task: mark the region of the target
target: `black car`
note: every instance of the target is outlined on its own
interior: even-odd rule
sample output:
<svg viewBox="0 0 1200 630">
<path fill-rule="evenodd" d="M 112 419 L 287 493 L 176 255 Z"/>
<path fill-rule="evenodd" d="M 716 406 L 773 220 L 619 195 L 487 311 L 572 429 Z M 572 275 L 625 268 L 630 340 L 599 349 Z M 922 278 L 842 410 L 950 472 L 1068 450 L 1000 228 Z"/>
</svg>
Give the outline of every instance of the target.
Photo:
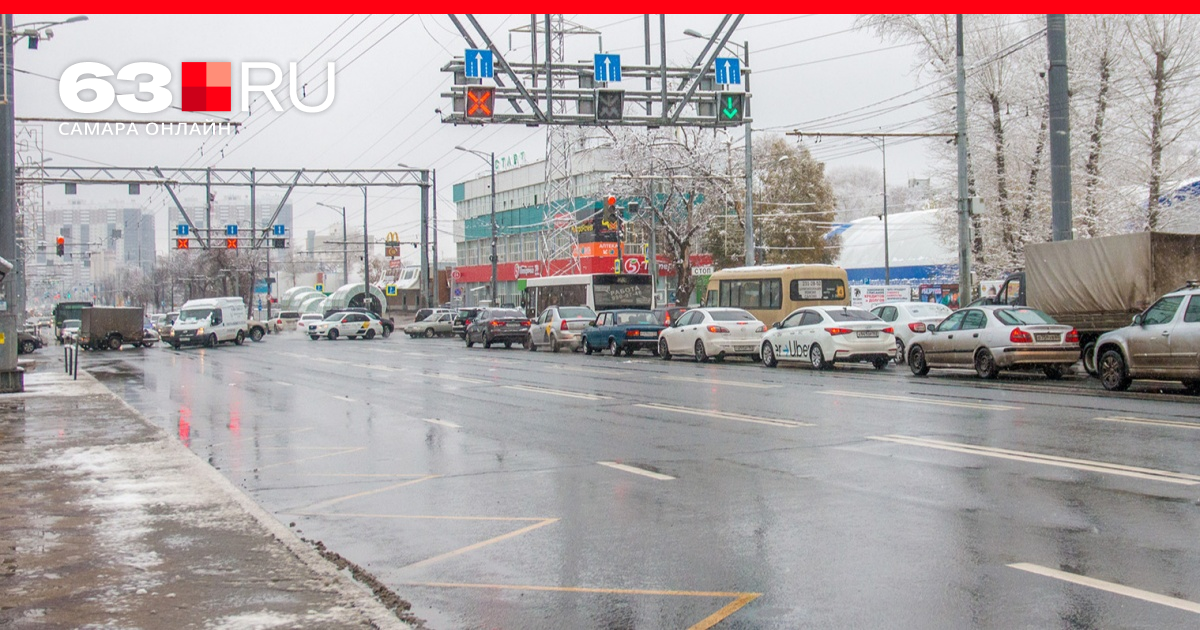
<svg viewBox="0 0 1200 630">
<path fill-rule="evenodd" d="M 498 308 L 484 309 L 466 329 L 465 343 L 468 348 L 472 347 L 476 342 L 482 343 L 485 348 L 490 348 L 493 343 L 503 343 L 506 348 L 511 348 L 514 342 L 524 344 L 527 340 L 530 325 L 530 321 L 521 310 Z"/>
<path fill-rule="evenodd" d="M 18 354 L 29 354 L 33 352 L 37 349 L 43 347 L 44 343 L 40 337 L 25 330 L 20 330 L 18 333 Z"/>
<path fill-rule="evenodd" d="M 483 309 L 479 308 L 460 308 L 457 312 L 453 321 L 453 333 L 461 338 L 465 339 L 467 328 Z"/>
<path fill-rule="evenodd" d="M 358 307 L 343 308 L 327 310 L 322 317 L 326 318 L 335 313 L 342 313 L 349 312 L 366 314 L 370 318 L 379 321 L 383 330 L 382 336 L 386 338 L 390 336 L 394 330 L 394 319 L 389 317 L 382 317 L 369 309 Z"/>
</svg>

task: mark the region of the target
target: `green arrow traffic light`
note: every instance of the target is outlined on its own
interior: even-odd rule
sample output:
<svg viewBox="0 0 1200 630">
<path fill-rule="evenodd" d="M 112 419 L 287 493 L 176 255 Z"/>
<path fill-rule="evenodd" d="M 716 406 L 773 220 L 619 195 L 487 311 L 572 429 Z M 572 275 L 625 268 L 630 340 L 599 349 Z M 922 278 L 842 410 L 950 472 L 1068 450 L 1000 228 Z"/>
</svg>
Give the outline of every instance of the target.
<svg viewBox="0 0 1200 630">
<path fill-rule="evenodd" d="M 744 94 L 740 93 L 730 93 L 726 92 L 718 94 L 717 102 L 718 118 L 720 122 L 740 122 L 744 120 Z"/>
</svg>

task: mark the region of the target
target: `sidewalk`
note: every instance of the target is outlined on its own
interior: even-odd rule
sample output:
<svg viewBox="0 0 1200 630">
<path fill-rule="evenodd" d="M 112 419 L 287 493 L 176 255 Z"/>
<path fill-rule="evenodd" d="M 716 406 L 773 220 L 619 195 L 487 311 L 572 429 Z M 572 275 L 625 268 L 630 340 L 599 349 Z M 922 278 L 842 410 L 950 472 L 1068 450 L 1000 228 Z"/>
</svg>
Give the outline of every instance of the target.
<svg viewBox="0 0 1200 630">
<path fill-rule="evenodd" d="M 409 628 L 399 620 L 409 605 L 379 585 L 386 606 L 346 572 L 338 569 L 182 445 L 142 417 L 83 371 L 76 382 L 63 374 L 62 359 L 43 353 L 38 366 L 26 374 L 26 393 L 0 396 L 0 628 L 59 628 L 92 627 L 135 628 Z"/>
</svg>

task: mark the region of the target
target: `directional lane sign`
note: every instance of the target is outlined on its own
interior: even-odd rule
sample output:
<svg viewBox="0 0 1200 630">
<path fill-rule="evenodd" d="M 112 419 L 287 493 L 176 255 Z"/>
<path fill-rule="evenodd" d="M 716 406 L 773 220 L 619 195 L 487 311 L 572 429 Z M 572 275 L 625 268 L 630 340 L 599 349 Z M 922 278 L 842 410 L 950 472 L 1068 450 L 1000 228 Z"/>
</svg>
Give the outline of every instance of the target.
<svg viewBox="0 0 1200 630">
<path fill-rule="evenodd" d="M 189 228 L 188 224 L 185 223 L 177 225 L 176 236 L 189 236 Z"/>
<path fill-rule="evenodd" d="M 616 54 L 594 54 L 594 81 L 617 82 L 621 81 L 621 74 L 620 55 Z"/>
<path fill-rule="evenodd" d="M 238 233 L 238 226 L 235 224 L 227 224 L 225 231 L 226 236 L 235 237 Z"/>
<path fill-rule="evenodd" d="M 736 85 L 741 83 L 740 62 L 739 58 L 726 58 L 718 57 L 715 61 L 714 66 L 716 75 L 715 79 L 717 84 L 726 85 Z"/>
<path fill-rule="evenodd" d="M 596 121 L 611 121 L 618 122 L 622 120 L 624 108 L 624 91 L 613 89 L 597 89 L 596 106 Z"/>
<path fill-rule="evenodd" d="M 273 236 L 286 236 L 286 229 L 285 225 L 281 224 L 276 224 L 272 226 L 272 232 Z"/>
<path fill-rule="evenodd" d="M 465 64 L 465 76 L 468 78 L 493 78 L 494 74 L 493 69 L 493 54 L 491 50 L 475 49 L 466 49 L 464 58 Z"/>
</svg>

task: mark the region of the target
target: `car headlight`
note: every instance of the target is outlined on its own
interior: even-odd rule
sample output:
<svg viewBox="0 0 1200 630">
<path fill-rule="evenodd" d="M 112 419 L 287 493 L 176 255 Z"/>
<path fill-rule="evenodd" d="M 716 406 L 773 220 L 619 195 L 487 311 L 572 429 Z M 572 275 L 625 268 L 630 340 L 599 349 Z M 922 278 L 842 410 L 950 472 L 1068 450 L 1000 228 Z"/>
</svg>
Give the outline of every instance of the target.
<svg viewBox="0 0 1200 630">
<path fill-rule="evenodd" d="M 205 330 L 203 327 L 201 327 L 196 330 L 196 334 L 199 335 L 203 334 Z"/>
</svg>

